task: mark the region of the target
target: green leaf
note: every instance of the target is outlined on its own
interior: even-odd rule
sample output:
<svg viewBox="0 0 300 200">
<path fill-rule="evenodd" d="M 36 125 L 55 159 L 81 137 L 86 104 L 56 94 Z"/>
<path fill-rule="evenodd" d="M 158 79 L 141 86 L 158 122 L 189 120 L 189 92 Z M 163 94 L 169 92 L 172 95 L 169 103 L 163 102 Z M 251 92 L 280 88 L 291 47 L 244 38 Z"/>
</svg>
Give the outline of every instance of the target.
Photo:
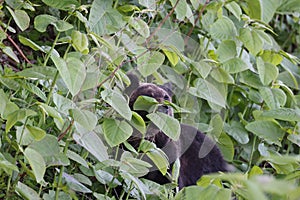
<svg viewBox="0 0 300 200">
<path fill-rule="evenodd" d="M 39 107 L 48 115 L 59 120 L 60 123 L 63 123 L 63 120 L 59 112 L 54 108 L 47 105 L 43 103 L 38 103 Z"/>
<path fill-rule="evenodd" d="M 133 108 L 135 110 L 141 110 L 148 111 L 149 113 L 153 111 L 155 105 L 159 104 L 156 99 L 152 98 L 153 97 L 143 96 L 138 96 L 138 97 L 134 103 Z"/>
<path fill-rule="evenodd" d="M 38 127 L 33 126 L 29 125 L 26 125 L 26 128 L 33 137 L 34 139 L 38 141 L 41 140 L 45 137 L 46 133 L 44 130 Z"/>
<path fill-rule="evenodd" d="M 169 61 L 170 61 L 173 66 L 177 65 L 178 61 L 179 61 L 179 57 L 178 56 L 175 52 L 167 50 L 168 49 L 162 49 L 164 53 L 167 57 Z"/>
<path fill-rule="evenodd" d="M 221 68 L 216 68 L 212 70 L 210 75 L 217 81 L 221 83 L 234 84 L 234 79 L 228 72 Z"/>
<path fill-rule="evenodd" d="M 247 0 L 248 9 L 249 15 L 252 19 L 256 19 L 261 20 L 266 23 L 269 23 L 270 21 L 273 17 L 277 9 L 282 1 L 280 0 L 270 0 L 266 1 L 254 0 Z"/>
<path fill-rule="evenodd" d="M 108 89 L 102 91 L 101 94 L 102 99 L 111 106 L 123 117 L 128 120 L 131 120 L 132 114 L 132 113 L 129 107 L 128 103 L 121 93 L 118 92 L 114 90 Z"/>
<path fill-rule="evenodd" d="M 270 63 L 264 63 L 264 61 L 262 59 L 258 57 L 257 60 L 257 67 L 259 75 L 261 81 L 265 86 L 270 84 L 273 80 L 274 82 L 278 76 L 279 72 L 279 69 L 278 71 L 277 67 Z"/>
<path fill-rule="evenodd" d="M 6 106 L 9 102 L 8 96 L 6 94 L 3 89 L 0 89 L 0 103 L 1 101 L 0 108 L 0 114 L 3 119 L 3 114 L 6 108 Z"/>
<path fill-rule="evenodd" d="M 218 47 L 216 53 L 220 62 L 223 62 L 232 58 L 236 57 L 237 54 L 236 45 L 235 41 L 231 40 L 224 40 Z"/>
<path fill-rule="evenodd" d="M 151 52 L 148 52 L 137 58 L 137 63 L 138 69 L 143 76 L 146 77 L 154 73 L 163 63 L 165 59 L 164 53 L 163 55 L 162 53 L 155 51 Z"/>
<path fill-rule="evenodd" d="M 133 111 L 132 113 L 132 117 L 130 122 L 129 123 L 141 133 L 144 135 L 146 132 L 146 126 L 144 121 L 142 117 L 135 112 Z"/>
<path fill-rule="evenodd" d="M 281 146 L 281 142 L 283 137 L 285 133 L 275 122 L 269 121 L 255 121 L 248 124 L 247 124 L 245 128 L 249 131 L 253 133 L 261 138 L 265 139 L 268 142 L 272 144 L 273 143 L 279 146 Z"/>
<path fill-rule="evenodd" d="M 225 6 L 239 21 L 242 15 L 242 10 L 240 6 L 237 2 L 233 1 L 232 2 L 225 4 Z"/>
<path fill-rule="evenodd" d="M 13 11 L 10 7 L 6 6 L 7 10 L 8 9 L 14 20 L 18 26 L 22 31 L 26 30 L 29 26 L 30 22 L 30 18 L 27 13 L 23 10 L 17 10 Z"/>
<path fill-rule="evenodd" d="M 128 22 L 130 25 L 131 26 L 139 33 L 142 37 L 147 38 L 150 36 L 150 31 L 148 26 L 146 22 L 145 23 L 142 19 L 138 18 L 135 18 L 131 17 Z"/>
<path fill-rule="evenodd" d="M 269 117 L 280 120 L 286 121 L 290 121 L 292 122 L 296 121 L 300 121 L 300 114 L 299 110 L 294 109 L 290 108 L 277 108 L 272 110 L 264 111 L 261 116 L 265 117 Z"/>
<path fill-rule="evenodd" d="M 20 121 L 22 121 L 26 119 L 28 117 L 36 115 L 36 112 L 33 111 L 28 109 L 20 109 L 18 110 L 17 110 L 11 113 L 7 116 L 7 120 L 5 130 L 7 133 L 14 125 L 14 124 Z"/>
<path fill-rule="evenodd" d="M 34 25 L 35 29 L 39 31 L 40 32 L 46 32 L 48 25 L 53 25 L 56 29 L 57 31 L 62 32 L 66 31 L 73 28 L 73 25 L 69 24 L 69 23 L 62 20 L 60 20 L 53 16 L 45 14 L 43 14 L 35 17 L 34 21 Z"/>
<path fill-rule="evenodd" d="M 283 0 L 281 3 L 280 7 L 278 9 L 279 11 L 284 12 L 299 12 L 300 10 L 299 0 Z"/>
<path fill-rule="evenodd" d="M 231 198 L 231 190 L 224 188 L 217 187 L 217 186 L 212 184 L 207 187 L 204 188 L 199 186 L 193 186 L 187 187 L 182 190 L 175 196 L 175 200 L 186 200 L 197 199 L 204 200 L 208 199 L 219 200 L 230 200 Z"/>
<path fill-rule="evenodd" d="M 50 7 L 56 8 L 58 9 L 67 11 L 68 10 L 73 10 L 80 5 L 78 1 L 76 0 L 62 0 L 64 1 L 58 0 L 42 0 L 44 3 Z"/>
<path fill-rule="evenodd" d="M 261 18 L 262 9 L 261 5 L 260 0 L 247 0 L 246 3 L 247 1 L 249 15 L 251 18 L 260 20 Z"/>
<path fill-rule="evenodd" d="M 149 163 L 139 159 L 133 157 L 132 154 L 126 151 L 124 151 L 120 159 L 122 163 L 120 166 L 120 171 L 128 172 L 129 173 L 135 176 L 140 177 L 146 175 L 149 171 L 149 169 L 151 166 Z"/>
<path fill-rule="evenodd" d="M 34 175 L 36 175 L 35 176 L 37 183 L 41 183 L 43 180 L 44 175 L 46 170 L 46 165 L 44 160 L 41 154 L 37 151 L 31 148 L 27 147 L 24 152 L 24 154 L 30 165 Z"/>
<path fill-rule="evenodd" d="M 141 180 L 136 177 L 135 177 L 129 173 L 121 172 L 120 174 L 124 180 L 129 181 L 127 182 L 132 183 L 139 192 L 140 194 L 141 192 L 142 198 L 140 199 L 147 199 L 146 196 L 146 194 L 150 194 L 151 193 L 149 189 Z"/>
<path fill-rule="evenodd" d="M 198 72 L 201 77 L 205 79 L 210 73 L 212 69 L 212 66 L 208 63 L 203 60 L 198 61 L 200 62 L 192 62 L 192 64 L 195 68 L 197 72 Z"/>
<path fill-rule="evenodd" d="M 87 161 L 82 157 L 78 154 L 73 151 L 69 150 L 68 150 L 66 155 L 67 155 L 68 158 L 74 161 L 87 168 L 89 168 Z"/>
<path fill-rule="evenodd" d="M 156 9 L 156 1 L 154 0 L 138 0 L 139 4 L 143 6 L 144 6 L 149 9 L 154 10 Z"/>
<path fill-rule="evenodd" d="M 242 28 L 241 30 L 240 28 L 239 38 L 243 43 L 245 46 L 250 52 L 252 54 L 255 56 L 256 55 L 263 49 L 263 42 L 261 38 L 259 36 L 255 30 L 251 30 L 248 28 Z"/>
<path fill-rule="evenodd" d="M 121 121 L 116 119 L 105 119 L 102 125 L 105 138 L 107 142 L 111 147 L 116 146 L 127 140 L 131 135 L 133 131 L 132 127 L 125 121 Z"/>
<path fill-rule="evenodd" d="M 77 179 L 70 175 L 64 172 L 63 173 L 63 177 L 66 182 L 67 187 L 74 191 L 84 193 L 91 193 L 93 192 L 84 185 L 85 184 L 80 183 Z"/>
<path fill-rule="evenodd" d="M 19 195 L 24 199 L 36 200 L 40 200 L 41 199 L 39 195 L 35 190 L 19 181 L 18 182 L 16 186 L 16 191 L 18 195 Z"/>
<path fill-rule="evenodd" d="M 240 58 L 232 58 L 228 60 L 223 63 L 221 67 L 226 71 L 230 73 L 237 73 L 247 70 L 248 68 L 247 64 Z"/>
<path fill-rule="evenodd" d="M 247 144 L 249 141 L 249 137 L 248 133 L 244 127 L 240 122 L 232 121 L 233 122 L 229 125 L 230 124 L 225 124 L 224 127 L 224 129 L 228 135 L 232 136 L 238 143 L 243 144 Z"/>
<path fill-rule="evenodd" d="M 282 62 L 283 58 L 279 53 L 269 50 L 264 50 L 262 54 L 260 56 L 265 62 L 270 63 L 276 66 L 280 64 Z"/>
<path fill-rule="evenodd" d="M 281 89 L 277 88 L 260 87 L 259 92 L 261 95 L 263 99 L 270 108 L 273 109 L 279 108 L 279 107 L 284 105 L 286 102 L 286 95 Z"/>
<path fill-rule="evenodd" d="M 107 152 L 107 148 L 103 143 L 100 137 L 94 132 L 88 132 L 85 130 L 76 130 L 79 131 L 74 134 L 73 135 L 74 140 L 81 146 L 83 147 L 94 156 L 95 156 L 96 159 L 101 162 L 108 159 L 109 157 Z"/>
<path fill-rule="evenodd" d="M 13 164 L 6 159 L 2 153 L 0 153 L 0 166 L 1 170 L 3 170 L 8 174 L 6 175 L 11 175 L 11 174 L 13 170 L 17 172 L 19 172 L 18 168 L 15 164 L 15 163 Z"/>
<path fill-rule="evenodd" d="M 235 149 L 234 150 L 234 145 L 231 139 L 228 135 L 223 132 L 219 137 L 218 140 L 218 147 L 219 147 L 221 151 L 223 156 L 224 156 L 224 159 L 230 162 L 233 160 Z"/>
<path fill-rule="evenodd" d="M 216 87 L 209 82 L 203 79 L 199 78 L 198 77 L 195 81 L 195 87 L 190 87 L 189 92 L 191 94 L 200 98 L 202 98 L 212 103 L 216 104 L 225 108 L 225 99 L 221 93 L 220 93 Z"/>
<path fill-rule="evenodd" d="M 160 149 L 156 148 L 150 151 L 146 152 L 146 154 L 151 160 L 162 174 L 162 175 L 166 175 L 167 171 L 169 167 L 169 163 L 167 155 Z"/>
<path fill-rule="evenodd" d="M 84 65 L 81 60 L 78 59 L 73 57 L 68 58 L 66 61 L 63 59 L 54 55 L 51 56 L 51 57 L 60 74 L 60 75 L 73 96 L 74 96 L 79 93 L 79 92 L 84 81 L 86 76 L 86 69 Z"/>
<path fill-rule="evenodd" d="M 121 14 L 116 10 L 112 8 L 112 3 L 111 1 L 101 0 L 95 0 L 97 1 L 93 1 L 92 6 L 90 11 L 89 20 L 91 31 L 95 32 L 97 35 L 101 36 L 107 34 L 115 33 L 116 32 L 125 25 L 125 21 L 123 19 Z"/>
<path fill-rule="evenodd" d="M 236 28 L 233 22 L 228 18 L 224 16 L 223 17 L 219 19 L 214 23 L 212 24 L 210 29 L 209 31 L 212 37 L 216 39 L 224 40 L 229 39 L 235 39 L 237 32 Z"/>
<path fill-rule="evenodd" d="M 3 53 L 4 53 L 15 61 L 15 62 L 20 63 L 19 59 L 18 58 L 14 52 L 11 47 L 5 46 L 6 47 L 2 48 Z"/>
<path fill-rule="evenodd" d="M 22 77 L 33 78 L 46 80 L 49 79 L 53 79 L 57 71 L 54 67 L 40 66 L 35 66 L 33 67 L 24 69 L 24 70 L 17 72 L 17 76 L 18 75 Z"/>
<path fill-rule="evenodd" d="M 181 129 L 178 120 L 166 114 L 159 112 L 155 113 L 151 113 L 147 115 L 147 118 L 149 118 L 162 132 L 175 141 L 179 139 Z"/>
<path fill-rule="evenodd" d="M 97 116 L 93 113 L 87 110 L 73 109 L 71 110 L 74 121 L 78 123 L 84 128 L 90 131 L 94 129 L 96 127 L 97 121 Z"/>
<path fill-rule="evenodd" d="M 54 166 L 61 165 L 66 166 L 70 164 L 70 163 L 68 159 L 65 154 L 63 154 L 60 150 L 59 144 L 56 137 L 52 135 L 46 134 L 43 138 L 42 140 L 36 141 L 36 140 L 31 143 L 26 149 L 38 152 L 39 156 L 41 156 L 43 160 L 43 164 L 48 167 L 50 166 Z"/>
<path fill-rule="evenodd" d="M 22 87 L 30 92 L 34 95 L 38 96 L 42 101 L 46 102 L 47 100 L 46 94 L 38 87 L 35 85 L 31 83 L 27 83 L 25 82 L 22 86 Z"/>
<path fill-rule="evenodd" d="M 75 49 L 77 51 L 81 52 L 83 54 L 88 54 L 89 52 L 89 47 L 88 49 L 89 43 L 88 38 L 86 34 L 84 33 L 79 32 L 81 31 L 72 31 L 71 37 L 72 39 L 72 45 Z"/>
<path fill-rule="evenodd" d="M 252 87 L 258 89 L 262 87 L 263 87 L 263 85 L 260 80 L 259 76 L 255 73 L 249 70 L 247 70 L 240 73 L 241 76 L 240 81 L 240 82 Z"/>
<path fill-rule="evenodd" d="M 36 51 L 38 50 L 44 52 L 44 49 L 37 44 L 31 40 L 22 36 L 23 35 L 18 35 L 19 41 L 24 45 L 28 46 L 34 50 Z M 30 67 L 29 69 L 31 69 Z"/>
</svg>

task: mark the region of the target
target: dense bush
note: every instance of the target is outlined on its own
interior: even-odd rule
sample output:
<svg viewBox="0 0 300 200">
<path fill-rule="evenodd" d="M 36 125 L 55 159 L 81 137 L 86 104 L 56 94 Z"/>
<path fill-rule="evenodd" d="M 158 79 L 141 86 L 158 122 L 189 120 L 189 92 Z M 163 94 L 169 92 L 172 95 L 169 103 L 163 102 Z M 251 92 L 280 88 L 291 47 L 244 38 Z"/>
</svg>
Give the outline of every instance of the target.
<svg viewBox="0 0 300 200">
<path fill-rule="evenodd" d="M 26 1 L 22 0 L 7 0 L 0 2 L 0 60 L 1 64 L 0 87 L 0 120 L 1 124 L 0 157 L 0 199 L 116 199 L 116 186 L 122 199 L 134 198 L 139 199 L 300 199 L 299 177 L 300 115 L 299 77 L 300 5 L 299 0 L 239 0 L 193 0 L 189 1 L 171 0 L 118 0 L 114 1 L 98 0 L 93 1 L 59 0 Z M 128 103 L 128 93 L 124 92 L 130 81 L 127 75 L 128 71 L 137 73 L 141 82 L 153 82 L 157 84 L 173 83 L 175 121 L 165 116 L 153 114 L 151 119 L 171 137 L 175 137 L 171 128 L 180 122 L 192 125 L 215 139 L 225 158 L 235 168 L 233 173 L 207 175 L 201 178 L 195 186 L 187 187 L 180 191 L 176 191 L 176 166 L 170 176 L 175 182 L 164 186 L 139 178 L 148 172 L 150 165 L 140 158 L 148 155 L 162 172 L 166 173 L 168 161 L 163 152 L 154 145 L 140 147 L 139 152 L 131 148 L 126 141 L 131 135 L 134 127 L 144 132 L 147 126 L 140 116 L 130 110 Z M 125 146 L 132 151 L 123 151 L 120 146 Z M 140 101 L 141 105 L 155 102 Z M 165 120 L 165 124 L 158 123 Z"/>
</svg>

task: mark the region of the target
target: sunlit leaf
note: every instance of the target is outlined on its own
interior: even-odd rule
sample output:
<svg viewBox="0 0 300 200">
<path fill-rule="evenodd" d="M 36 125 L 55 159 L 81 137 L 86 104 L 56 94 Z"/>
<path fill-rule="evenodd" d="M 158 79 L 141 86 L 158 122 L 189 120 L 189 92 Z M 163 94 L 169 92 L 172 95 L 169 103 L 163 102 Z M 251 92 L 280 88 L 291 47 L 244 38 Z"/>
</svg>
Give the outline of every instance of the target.
<svg viewBox="0 0 300 200">
<path fill-rule="evenodd" d="M 23 10 L 17 10 L 13 11 L 10 7 L 7 6 L 6 8 L 8 9 L 14 20 L 18 26 L 22 31 L 26 30 L 29 26 L 30 22 L 30 18 L 27 13 Z"/>
<path fill-rule="evenodd" d="M 19 195 L 25 199 L 35 200 L 39 200 L 41 199 L 38 193 L 32 188 L 19 181 L 18 182 L 16 186 L 16 191 Z"/>
<path fill-rule="evenodd" d="M 162 132 L 172 139 L 176 141 L 179 138 L 181 129 L 178 120 L 166 114 L 159 112 L 155 113 L 151 113 L 147 115 L 147 118 L 149 118 Z"/>
<path fill-rule="evenodd" d="M 101 0 L 96 0 L 98 1 L 93 1 L 88 21 L 89 21 L 91 28 L 92 31 L 101 36 L 105 34 L 109 34 L 114 33 L 119 30 L 119 29 L 125 25 L 125 21 L 122 19 L 122 15 L 116 10 L 112 8 L 112 3 L 111 1 Z"/>
<path fill-rule="evenodd" d="M 242 28 L 241 30 L 240 28 L 239 38 L 243 43 L 248 50 L 255 56 L 256 55 L 261 51 L 263 46 L 263 42 L 262 40 L 256 32 L 255 30 L 251 30 L 248 28 Z"/>
<path fill-rule="evenodd" d="M 202 98 L 208 101 L 216 104 L 220 106 L 225 107 L 225 99 L 221 93 L 220 93 L 216 87 L 204 79 L 198 78 L 195 82 L 195 87 L 190 87 L 189 92 L 191 94 L 200 98 Z"/>
<path fill-rule="evenodd" d="M 209 31 L 213 38 L 224 40 L 229 39 L 234 39 L 237 34 L 237 31 L 235 26 L 233 22 L 228 18 L 224 16 L 223 17 L 219 19 L 214 23 L 211 26 L 210 31 Z"/>
<path fill-rule="evenodd" d="M 155 51 L 151 52 L 148 52 L 139 57 L 138 57 L 137 61 L 138 69 L 144 77 L 146 77 L 154 73 L 163 63 L 165 59 L 164 53 L 163 55 L 162 53 Z"/>
<path fill-rule="evenodd" d="M 62 78 L 70 91 L 74 97 L 79 92 L 85 79 L 86 73 L 86 69 L 83 63 L 79 59 L 72 57 L 68 58 L 66 61 L 63 59 L 59 57 L 52 55 L 51 57 Z"/>
<path fill-rule="evenodd" d="M 78 5 L 79 7 L 79 2 L 76 0 L 63 0 L 65 1 L 57 0 L 42 0 L 45 4 L 51 7 L 56 8 L 62 10 L 74 10 Z"/>
<path fill-rule="evenodd" d="M 33 111 L 28 109 L 21 109 L 17 110 L 13 112 L 7 116 L 7 120 L 5 130 L 7 132 L 18 122 L 24 120 L 28 117 L 36 115 L 36 112 Z"/>
<path fill-rule="evenodd" d="M 104 144 L 99 136 L 94 132 L 86 132 L 86 130 L 82 131 L 78 131 L 78 133 L 74 134 L 73 135 L 74 140 L 81 146 L 83 147 L 94 156 L 98 159 L 97 160 L 101 162 L 108 159 L 107 147 Z"/>
<path fill-rule="evenodd" d="M 25 149 L 24 154 L 30 165 L 32 169 L 33 173 L 35 176 L 37 182 L 39 183 L 43 180 L 46 169 L 46 165 L 44 160 L 41 154 L 37 151 L 29 147 Z"/>
<path fill-rule="evenodd" d="M 102 99 L 111 106 L 123 117 L 128 120 L 131 120 L 132 114 L 127 101 L 126 100 L 123 96 L 123 95 L 118 92 L 114 90 L 111 90 L 107 89 L 103 91 L 102 90 L 101 95 Z"/>
<path fill-rule="evenodd" d="M 56 29 L 57 31 L 62 32 L 66 31 L 72 28 L 73 28 L 73 26 L 67 22 L 62 20 L 60 20 L 53 16 L 45 14 L 43 14 L 35 17 L 34 21 L 34 25 L 35 29 L 39 31 L 40 32 L 45 32 L 47 29 L 48 25 L 53 25 Z"/>
<path fill-rule="evenodd" d="M 102 126 L 103 128 L 104 135 L 108 144 L 112 147 L 120 144 L 128 139 L 131 135 L 133 131 L 132 127 L 127 123 L 127 122 L 114 119 L 105 119 Z"/>
<path fill-rule="evenodd" d="M 91 131 L 92 130 L 96 127 L 97 121 L 97 116 L 93 113 L 87 110 L 73 109 L 72 110 L 72 114 L 75 122 L 79 123 L 80 125 L 86 129 Z"/>
<path fill-rule="evenodd" d="M 34 138 L 36 140 L 40 140 L 44 138 L 46 134 L 46 132 L 42 129 L 38 127 L 27 125 L 26 124 L 26 128 L 29 132 Z"/>
<path fill-rule="evenodd" d="M 285 132 L 275 123 L 271 121 L 255 121 L 248 124 L 247 124 L 245 128 L 249 131 L 253 133 L 261 138 L 265 139 L 268 142 L 272 144 L 273 143 L 279 146 L 281 146 L 281 142 Z"/>
</svg>

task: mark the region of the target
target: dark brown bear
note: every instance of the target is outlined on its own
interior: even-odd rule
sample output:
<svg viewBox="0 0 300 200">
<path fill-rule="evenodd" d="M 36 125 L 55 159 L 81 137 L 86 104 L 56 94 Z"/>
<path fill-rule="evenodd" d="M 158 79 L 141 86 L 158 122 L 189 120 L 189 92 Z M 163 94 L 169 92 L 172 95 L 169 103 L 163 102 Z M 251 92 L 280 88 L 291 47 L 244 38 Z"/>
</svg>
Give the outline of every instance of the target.
<svg viewBox="0 0 300 200">
<path fill-rule="evenodd" d="M 222 171 L 227 171 L 227 164 L 224 160 L 219 149 L 212 140 L 192 126 L 181 124 L 181 133 L 178 141 L 174 141 L 169 138 L 162 132 L 156 128 L 149 128 L 146 134 L 146 139 L 152 141 L 165 152 L 168 157 L 171 164 L 179 157 L 180 162 L 180 172 L 178 182 L 180 189 L 187 186 L 196 184 L 197 181 L 202 175 Z M 146 83 L 139 86 L 134 90 L 130 96 L 130 100 L 129 104 L 132 110 L 135 101 L 140 96 L 147 96 L 155 98 L 158 102 L 162 103 L 164 100 L 171 101 L 171 92 L 169 89 L 149 83 Z M 155 170 L 148 173 L 145 178 L 146 178 L 161 184 L 169 183 L 170 181 L 157 170 Z M 162 105 L 157 111 L 163 112 L 171 116 L 173 115 L 171 107 Z M 149 121 L 146 117 L 147 111 L 135 111 L 143 117 L 145 121 Z M 139 143 L 130 139 L 128 140 L 136 148 Z"/>
</svg>

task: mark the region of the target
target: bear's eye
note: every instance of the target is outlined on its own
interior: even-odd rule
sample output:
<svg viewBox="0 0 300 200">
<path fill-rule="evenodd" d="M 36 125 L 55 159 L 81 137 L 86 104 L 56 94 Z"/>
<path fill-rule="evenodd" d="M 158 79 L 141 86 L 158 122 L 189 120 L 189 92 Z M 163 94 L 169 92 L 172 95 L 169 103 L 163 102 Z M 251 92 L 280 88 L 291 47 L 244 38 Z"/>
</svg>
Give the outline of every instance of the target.
<svg viewBox="0 0 300 200">
<path fill-rule="evenodd" d="M 169 96 L 168 95 L 164 95 L 164 100 L 169 100 Z"/>
</svg>

